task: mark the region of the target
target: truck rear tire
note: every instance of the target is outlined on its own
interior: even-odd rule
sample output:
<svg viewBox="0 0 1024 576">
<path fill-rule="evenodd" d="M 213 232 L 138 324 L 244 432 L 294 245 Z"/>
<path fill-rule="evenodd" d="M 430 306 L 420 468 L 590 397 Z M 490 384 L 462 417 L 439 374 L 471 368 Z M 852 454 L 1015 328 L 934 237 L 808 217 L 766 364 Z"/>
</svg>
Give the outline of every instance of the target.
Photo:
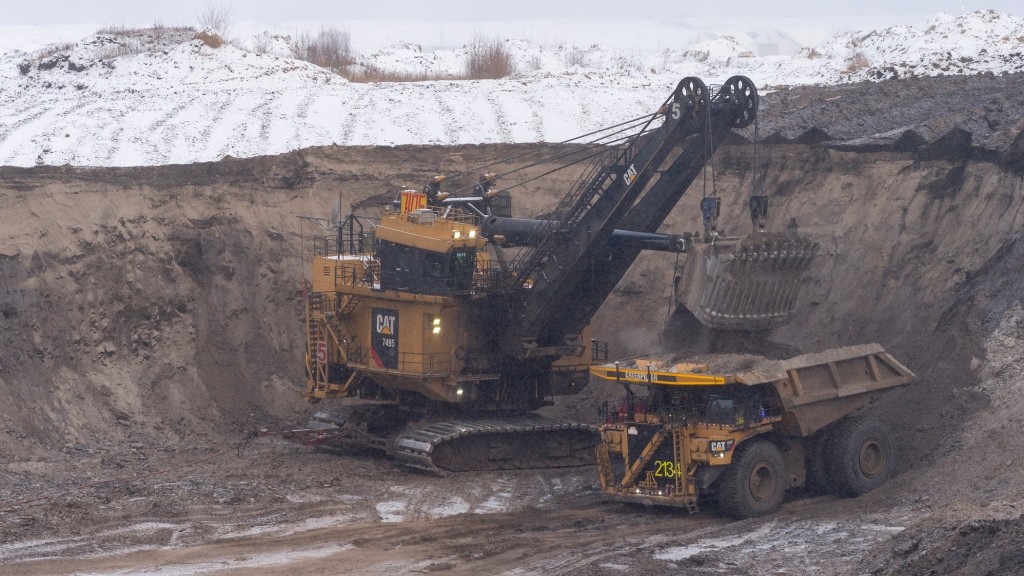
<svg viewBox="0 0 1024 576">
<path fill-rule="evenodd" d="M 859 416 L 847 418 L 839 422 L 830 438 L 828 451 L 830 478 L 837 494 L 847 496 L 858 496 L 879 487 L 891 476 L 895 463 L 892 439 L 884 425 L 875 418 Z"/>
<path fill-rule="evenodd" d="M 827 427 L 820 430 L 811 436 L 805 438 L 804 443 L 805 465 L 806 478 L 805 487 L 808 491 L 820 494 L 832 492 L 833 488 L 828 467 L 829 461 L 827 449 L 835 427 Z"/>
<path fill-rule="evenodd" d="M 750 440 L 739 445 L 731 463 L 718 480 L 718 496 L 720 506 L 727 515 L 739 519 L 760 516 L 773 512 L 780 506 L 784 498 L 787 481 L 783 457 L 779 449 L 768 440 Z"/>
</svg>

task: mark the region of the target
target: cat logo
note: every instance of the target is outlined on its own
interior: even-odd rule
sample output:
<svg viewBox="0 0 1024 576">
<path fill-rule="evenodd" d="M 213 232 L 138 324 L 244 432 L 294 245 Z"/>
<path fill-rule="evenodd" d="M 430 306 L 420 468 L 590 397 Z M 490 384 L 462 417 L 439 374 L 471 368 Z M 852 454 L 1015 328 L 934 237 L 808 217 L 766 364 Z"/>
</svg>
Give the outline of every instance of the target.
<svg viewBox="0 0 1024 576">
<path fill-rule="evenodd" d="M 631 164 L 628 168 L 624 174 L 624 178 L 627 186 L 632 184 L 635 179 L 637 175 L 637 171 L 635 165 Z"/>
<path fill-rule="evenodd" d="M 714 453 L 723 453 L 727 452 L 733 448 L 734 442 L 733 438 L 726 440 L 711 440 L 709 444 L 710 444 L 710 451 Z"/>
<path fill-rule="evenodd" d="M 399 327 L 398 310 L 382 308 L 373 308 L 371 319 L 371 357 L 375 366 L 379 368 L 397 369 L 399 365 L 399 353 L 398 349 Z"/>
<path fill-rule="evenodd" d="M 387 335 L 389 336 L 394 335 L 394 329 L 396 320 L 396 316 L 387 314 L 378 313 L 376 316 L 376 332 L 381 335 Z"/>
</svg>

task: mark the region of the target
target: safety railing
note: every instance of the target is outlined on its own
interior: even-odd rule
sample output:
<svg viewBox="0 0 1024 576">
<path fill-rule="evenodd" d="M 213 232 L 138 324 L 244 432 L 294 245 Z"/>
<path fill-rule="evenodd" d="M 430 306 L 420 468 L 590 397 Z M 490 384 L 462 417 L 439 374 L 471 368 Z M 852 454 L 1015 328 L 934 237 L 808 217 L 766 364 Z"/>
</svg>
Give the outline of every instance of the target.
<svg viewBox="0 0 1024 576">
<path fill-rule="evenodd" d="M 474 375 L 493 374 L 497 369 L 500 355 L 490 354 L 436 353 L 399 352 L 395 361 L 391 362 L 378 356 L 375 360 L 367 347 L 357 345 L 348 347 L 350 361 L 364 366 L 369 369 L 380 369 L 419 376 L 438 377 L 447 377 L 463 375 Z"/>
<path fill-rule="evenodd" d="M 655 396 L 643 396 L 623 397 L 617 400 L 604 402 L 599 408 L 600 415 L 607 423 L 630 422 L 645 422 L 670 424 L 701 423 L 739 429 L 746 429 L 781 417 L 783 411 L 779 402 L 771 398 L 731 398 L 723 396 L 712 395 L 706 398 L 692 398 L 690 402 L 670 403 L 661 401 Z"/>
<path fill-rule="evenodd" d="M 379 275 L 380 267 L 377 261 L 368 259 L 362 260 L 339 261 L 334 267 L 334 283 L 336 287 L 341 285 L 379 287 L 380 281 Z"/>
</svg>

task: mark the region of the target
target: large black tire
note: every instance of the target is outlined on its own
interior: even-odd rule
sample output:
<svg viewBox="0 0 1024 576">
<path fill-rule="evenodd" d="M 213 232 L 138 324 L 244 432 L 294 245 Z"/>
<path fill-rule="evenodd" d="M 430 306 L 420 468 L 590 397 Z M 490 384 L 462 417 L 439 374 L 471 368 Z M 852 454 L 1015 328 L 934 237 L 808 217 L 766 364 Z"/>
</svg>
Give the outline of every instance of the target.
<svg viewBox="0 0 1024 576">
<path fill-rule="evenodd" d="M 765 515 L 775 511 L 782 503 L 788 481 L 781 452 L 774 444 L 765 440 L 748 440 L 737 447 L 731 463 L 722 474 L 717 483 L 719 503 L 724 513 L 734 518 L 747 518 Z"/>
<path fill-rule="evenodd" d="M 837 494 L 848 496 L 858 496 L 878 487 L 891 477 L 895 464 L 893 444 L 890 434 L 881 422 L 871 417 L 856 416 L 846 418 L 838 423 L 829 439 L 826 456 L 830 479 Z"/>
<path fill-rule="evenodd" d="M 835 427 L 827 427 L 804 439 L 805 469 L 806 473 L 805 484 L 805 489 L 811 492 L 820 494 L 832 492 L 833 488 L 828 467 L 828 460 L 826 450 Z"/>
</svg>

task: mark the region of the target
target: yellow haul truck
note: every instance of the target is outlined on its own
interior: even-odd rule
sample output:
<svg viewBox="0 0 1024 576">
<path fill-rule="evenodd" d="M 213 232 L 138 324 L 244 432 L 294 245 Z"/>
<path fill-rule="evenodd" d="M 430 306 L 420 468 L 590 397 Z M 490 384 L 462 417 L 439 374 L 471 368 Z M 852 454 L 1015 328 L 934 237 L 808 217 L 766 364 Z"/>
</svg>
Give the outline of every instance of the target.
<svg viewBox="0 0 1024 576">
<path fill-rule="evenodd" d="M 855 496 L 879 487 L 891 474 L 895 463 L 891 435 L 877 419 L 852 415 L 888 390 L 915 381 L 915 375 L 875 343 L 835 349 L 779 361 L 744 361 L 742 356 L 714 356 L 683 364 L 637 360 L 592 367 L 591 372 L 598 377 L 622 383 L 628 393 L 620 403 L 606 404 L 597 461 L 603 493 L 618 500 L 648 504 L 683 507 L 695 513 L 701 496 L 714 495 L 725 513 L 738 519 L 772 513 L 782 502 L 786 489 L 803 486 Z M 633 392 L 633 386 L 645 386 L 649 393 L 642 397 Z"/>
</svg>

